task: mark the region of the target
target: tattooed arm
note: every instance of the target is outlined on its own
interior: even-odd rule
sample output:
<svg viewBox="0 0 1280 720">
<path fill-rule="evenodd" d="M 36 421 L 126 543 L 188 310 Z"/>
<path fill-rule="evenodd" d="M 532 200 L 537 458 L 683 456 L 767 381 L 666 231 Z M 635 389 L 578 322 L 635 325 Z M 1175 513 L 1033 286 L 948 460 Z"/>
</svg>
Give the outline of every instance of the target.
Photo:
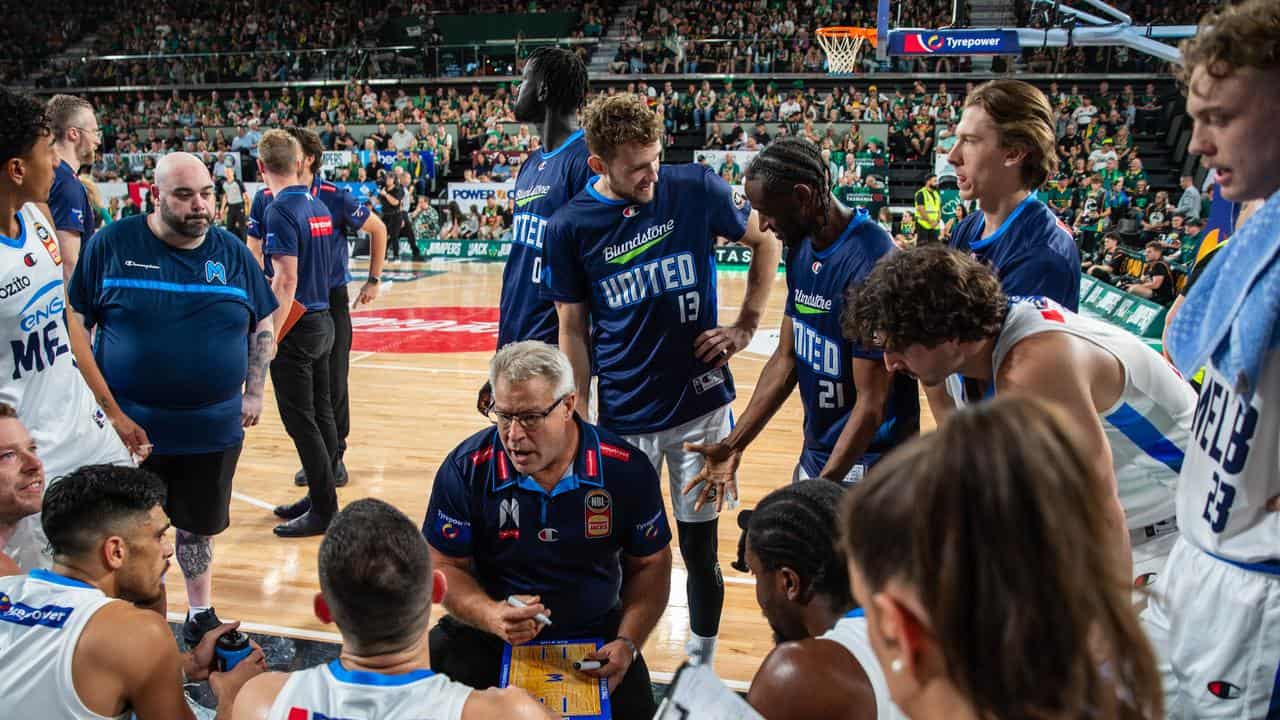
<svg viewBox="0 0 1280 720">
<path fill-rule="evenodd" d="M 263 405 L 263 394 L 268 367 L 275 353 L 274 328 L 272 316 L 267 316 L 260 321 L 250 336 L 248 343 L 248 367 L 242 403 L 242 427 L 251 427 L 258 423 Z"/>
</svg>

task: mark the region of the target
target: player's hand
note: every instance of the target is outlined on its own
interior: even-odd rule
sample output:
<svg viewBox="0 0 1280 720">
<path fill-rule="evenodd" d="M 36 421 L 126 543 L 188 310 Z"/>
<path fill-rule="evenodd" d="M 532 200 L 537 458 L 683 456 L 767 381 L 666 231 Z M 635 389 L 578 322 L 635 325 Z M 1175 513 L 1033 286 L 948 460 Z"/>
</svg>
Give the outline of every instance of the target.
<svg viewBox="0 0 1280 720">
<path fill-rule="evenodd" d="M 374 283 L 370 283 L 366 281 L 362 286 L 355 302 L 355 306 L 369 304 L 378 297 L 380 290 L 380 284 Z"/>
<path fill-rule="evenodd" d="M 263 408 L 263 397 L 260 395 L 256 395 L 245 393 L 242 397 L 242 427 L 246 428 L 254 426 L 258 424 Z"/>
<path fill-rule="evenodd" d="M 267 670 L 267 666 L 264 653 L 256 642 L 250 641 L 253 651 L 228 672 L 211 672 L 208 678 L 211 690 L 217 699 L 219 705 L 231 705 L 241 688 L 251 679 Z"/>
<path fill-rule="evenodd" d="M 733 355 L 747 346 L 751 340 L 754 331 L 736 326 L 721 326 L 705 331 L 699 335 L 695 341 L 695 355 L 701 361 L 714 367 L 720 367 L 726 364 Z"/>
<path fill-rule="evenodd" d="M 625 675 L 633 661 L 633 653 L 630 645 L 621 640 L 615 640 L 584 656 L 584 660 L 596 660 L 603 663 L 600 668 L 591 670 L 582 670 L 578 672 L 591 677 L 607 679 L 610 693 L 614 691 Z"/>
<path fill-rule="evenodd" d="M 700 488 L 694 507 L 695 511 L 699 510 L 708 502 L 716 502 L 717 512 L 722 511 L 725 500 L 729 493 L 737 498 L 736 471 L 741 461 L 741 451 L 730 447 L 727 443 L 722 442 L 706 444 L 700 444 L 685 442 L 682 448 L 687 452 L 695 452 L 704 456 L 704 463 L 698 474 L 683 487 L 682 493 L 687 494 L 696 488 Z"/>
<path fill-rule="evenodd" d="M 205 633 L 199 644 L 186 656 L 183 668 L 184 673 L 189 681 L 201 681 L 208 678 L 212 669 L 215 653 L 215 647 L 218 640 L 221 636 L 239 627 L 240 623 L 236 622 L 224 622 L 219 626 Z"/>
<path fill-rule="evenodd" d="M 493 402 L 493 398 L 492 387 L 489 381 L 486 381 L 477 394 L 476 408 L 478 412 L 486 417 Z"/>
<path fill-rule="evenodd" d="M 1266 509 L 1270 512 L 1280 512 L 1280 495 L 1278 495 L 1269 499 L 1266 504 Z"/>
<path fill-rule="evenodd" d="M 138 462 L 145 460 L 150 454 L 152 446 L 145 431 L 120 410 L 113 416 L 107 416 L 123 443 Z"/>
<path fill-rule="evenodd" d="M 535 615 L 542 614 L 550 619 L 551 611 L 541 604 L 539 596 L 516 595 L 516 598 L 524 602 L 528 607 L 516 608 L 503 601 L 496 601 L 492 610 L 489 631 L 512 646 L 519 645 L 533 640 L 542 630 L 544 626 L 535 619 Z"/>
</svg>

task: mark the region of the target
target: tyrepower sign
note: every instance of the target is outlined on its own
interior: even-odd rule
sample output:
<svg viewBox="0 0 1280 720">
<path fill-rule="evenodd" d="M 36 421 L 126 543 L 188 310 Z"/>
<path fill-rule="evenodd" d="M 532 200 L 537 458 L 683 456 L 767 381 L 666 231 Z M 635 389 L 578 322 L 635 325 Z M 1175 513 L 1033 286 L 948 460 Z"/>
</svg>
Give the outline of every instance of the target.
<svg viewBox="0 0 1280 720">
<path fill-rule="evenodd" d="M 910 30 L 892 32 L 890 38 L 890 54 L 911 56 L 930 55 L 971 55 L 994 54 L 1015 54 L 1021 51 L 1016 31 L 1008 30 Z"/>
</svg>

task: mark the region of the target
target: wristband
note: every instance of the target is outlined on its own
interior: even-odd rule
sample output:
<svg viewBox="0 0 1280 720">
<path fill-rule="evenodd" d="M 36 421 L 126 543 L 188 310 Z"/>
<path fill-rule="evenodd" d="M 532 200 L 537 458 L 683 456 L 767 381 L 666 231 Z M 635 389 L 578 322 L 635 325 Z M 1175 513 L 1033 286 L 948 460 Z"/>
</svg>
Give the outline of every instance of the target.
<svg viewBox="0 0 1280 720">
<path fill-rule="evenodd" d="M 367 282 L 371 284 L 379 284 L 380 280 L 380 277 L 371 275 L 367 278 Z"/>
<path fill-rule="evenodd" d="M 624 642 L 632 651 L 632 661 L 633 663 L 639 654 L 636 644 L 630 639 L 624 636 L 617 636 L 616 640 Z"/>
</svg>

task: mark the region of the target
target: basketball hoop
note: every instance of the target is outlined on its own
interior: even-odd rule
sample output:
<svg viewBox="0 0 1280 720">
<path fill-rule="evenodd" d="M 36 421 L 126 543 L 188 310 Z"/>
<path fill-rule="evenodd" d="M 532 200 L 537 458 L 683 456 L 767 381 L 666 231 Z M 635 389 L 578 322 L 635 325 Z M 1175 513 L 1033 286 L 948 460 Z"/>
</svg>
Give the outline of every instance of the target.
<svg viewBox="0 0 1280 720">
<path fill-rule="evenodd" d="M 833 74 L 846 74 L 855 72 L 859 58 L 867 42 L 874 48 L 877 43 L 877 32 L 875 28 L 840 26 L 819 28 L 816 32 L 818 41 L 828 57 L 828 71 Z"/>
</svg>

